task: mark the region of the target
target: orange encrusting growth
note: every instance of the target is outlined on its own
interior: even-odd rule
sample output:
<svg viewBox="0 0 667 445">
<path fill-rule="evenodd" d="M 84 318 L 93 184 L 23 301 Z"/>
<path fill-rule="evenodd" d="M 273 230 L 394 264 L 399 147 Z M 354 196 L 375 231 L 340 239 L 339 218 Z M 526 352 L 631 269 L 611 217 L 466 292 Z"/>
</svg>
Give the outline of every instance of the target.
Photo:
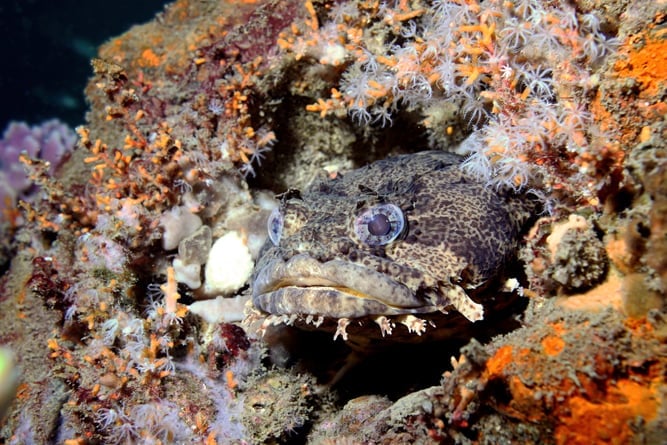
<svg viewBox="0 0 667 445">
<path fill-rule="evenodd" d="M 580 396 L 575 396 L 566 400 L 560 408 L 558 414 L 559 424 L 556 428 L 556 443 L 564 445 L 583 445 L 595 443 L 604 443 L 620 445 L 630 443 L 634 435 L 633 424 L 639 417 L 645 422 L 649 422 L 657 417 L 659 405 L 658 401 L 661 397 L 659 386 L 659 379 L 647 382 L 643 381 L 638 382 L 628 379 L 624 379 L 617 382 L 607 382 L 603 392 L 603 397 L 593 399 Z"/>
<path fill-rule="evenodd" d="M 553 422 L 556 444 L 627 444 L 634 436 L 633 425 L 639 418 L 644 422 L 650 422 L 656 418 L 660 409 L 663 365 L 654 362 L 648 369 L 637 372 L 620 370 L 610 363 L 601 343 L 600 350 L 590 349 L 590 357 L 578 356 L 585 353 L 571 342 L 579 341 L 573 329 L 581 330 L 582 327 L 567 326 L 560 322 L 551 325 L 550 333 L 539 342 L 541 350 L 506 345 L 497 349 L 487 362 L 482 377 L 484 381 L 504 381 L 511 397 L 507 403 L 500 403 L 496 408 L 506 415 L 519 420 L 531 422 Z M 631 335 L 649 338 L 652 329 L 645 319 L 635 319 L 625 324 L 630 328 Z M 551 395 L 548 402 L 543 397 L 547 394 Z M 536 339 L 527 338 L 529 343 Z M 580 335 L 592 335 L 588 332 Z"/>
<path fill-rule="evenodd" d="M 620 53 L 625 53 L 627 58 L 621 58 L 615 65 L 615 70 L 618 76 L 622 78 L 630 78 L 635 80 L 641 84 L 640 97 L 654 98 L 660 91 L 664 90 L 667 79 L 667 30 L 663 30 L 645 35 L 646 40 L 645 44 L 638 50 L 633 49 L 631 41 Z"/>
<path fill-rule="evenodd" d="M 541 342 L 543 349 L 546 354 L 551 356 L 555 356 L 561 353 L 565 346 L 564 341 L 560 338 L 556 336 L 546 336 Z"/>
</svg>

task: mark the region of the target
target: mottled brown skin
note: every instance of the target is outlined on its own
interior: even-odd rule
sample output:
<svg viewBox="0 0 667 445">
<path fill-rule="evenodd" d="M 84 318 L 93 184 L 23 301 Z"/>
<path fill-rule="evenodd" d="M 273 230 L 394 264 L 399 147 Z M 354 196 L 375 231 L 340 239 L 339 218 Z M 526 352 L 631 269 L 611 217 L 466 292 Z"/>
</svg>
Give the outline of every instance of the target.
<svg viewBox="0 0 667 445">
<path fill-rule="evenodd" d="M 287 323 L 336 330 L 336 335 L 347 339 L 346 325 L 365 335 L 389 335 L 399 323 L 411 332 L 420 335 L 433 325 L 433 313 L 448 314 L 436 323 L 436 329 L 447 324 L 447 318 L 462 314 L 472 322 L 483 319 L 484 313 L 494 308 L 483 291 L 503 278 L 504 266 L 514 257 L 523 227 L 535 209 L 535 204 L 524 196 L 486 186 L 460 169 L 461 157 L 450 153 L 433 151 L 399 156 L 379 161 L 334 179 L 314 184 L 303 193 L 288 193 L 282 198 L 281 211 L 284 216 L 284 227 L 278 247 L 268 242 L 259 257 L 253 278 L 253 304 L 255 309 L 250 319 L 264 321 L 261 330 L 272 324 Z M 401 237 L 387 245 L 370 247 L 354 234 L 354 220 L 360 212 L 379 203 L 393 203 L 403 211 L 407 225 Z M 400 326 L 401 336 L 407 331 Z"/>
</svg>

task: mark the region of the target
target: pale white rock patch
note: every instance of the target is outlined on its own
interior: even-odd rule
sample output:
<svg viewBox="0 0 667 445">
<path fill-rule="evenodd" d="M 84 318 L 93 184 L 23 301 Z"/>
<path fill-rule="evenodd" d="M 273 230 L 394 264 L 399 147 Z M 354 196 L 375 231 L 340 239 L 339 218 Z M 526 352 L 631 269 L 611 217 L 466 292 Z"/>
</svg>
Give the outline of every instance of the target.
<svg viewBox="0 0 667 445">
<path fill-rule="evenodd" d="M 205 274 L 204 293 L 209 294 L 228 295 L 238 290 L 246 284 L 250 277 L 254 266 L 254 262 L 245 240 L 239 232 L 235 231 L 231 231 L 215 241 L 209 253 L 205 269 Z"/>
</svg>

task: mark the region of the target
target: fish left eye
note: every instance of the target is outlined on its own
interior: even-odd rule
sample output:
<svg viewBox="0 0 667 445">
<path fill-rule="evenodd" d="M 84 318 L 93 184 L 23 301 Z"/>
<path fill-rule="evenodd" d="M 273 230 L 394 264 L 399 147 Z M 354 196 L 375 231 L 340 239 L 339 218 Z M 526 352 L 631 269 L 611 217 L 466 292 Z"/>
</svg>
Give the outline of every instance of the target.
<svg viewBox="0 0 667 445">
<path fill-rule="evenodd" d="M 354 224 L 354 230 L 359 239 L 370 246 L 379 246 L 388 244 L 397 239 L 401 234 L 405 227 L 405 219 L 403 213 L 400 208 L 392 204 L 380 204 L 364 210 L 356 218 Z"/>
<path fill-rule="evenodd" d="M 278 246 L 280 241 L 284 225 L 284 218 L 282 213 L 279 207 L 276 207 L 271 213 L 267 221 L 267 230 L 269 238 L 274 245 Z"/>
</svg>

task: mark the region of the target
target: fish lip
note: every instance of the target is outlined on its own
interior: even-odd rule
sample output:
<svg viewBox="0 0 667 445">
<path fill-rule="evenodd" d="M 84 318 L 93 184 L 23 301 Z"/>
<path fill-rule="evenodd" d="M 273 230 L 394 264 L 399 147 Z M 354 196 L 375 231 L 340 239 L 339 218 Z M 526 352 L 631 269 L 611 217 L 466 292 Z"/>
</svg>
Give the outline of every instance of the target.
<svg viewBox="0 0 667 445">
<path fill-rule="evenodd" d="M 404 285 L 381 273 L 360 265 L 337 259 L 321 262 L 305 254 L 298 254 L 286 261 L 278 258 L 273 259 L 259 270 L 254 279 L 252 299 L 255 307 L 272 314 L 304 314 L 356 318 L 373 314 L 389 315 L 424 312 L 429 304 Z"/>
<path fill-rule="evenodd" d="M 362 298 L 334 288 L 319 286 L 306 287 L 286 286 L 269 292 L 253 297 L 253 304 L 262 311 L 274 315 L 289 315 L 312 316 L 336 319 L 344 318 L 357 319 L 368 316 L 381 315 L 396 315 L 416 313 L 422 311 L 417 309 L 404 309 L 392 307 L 372 298 Z"/>
</svg>

